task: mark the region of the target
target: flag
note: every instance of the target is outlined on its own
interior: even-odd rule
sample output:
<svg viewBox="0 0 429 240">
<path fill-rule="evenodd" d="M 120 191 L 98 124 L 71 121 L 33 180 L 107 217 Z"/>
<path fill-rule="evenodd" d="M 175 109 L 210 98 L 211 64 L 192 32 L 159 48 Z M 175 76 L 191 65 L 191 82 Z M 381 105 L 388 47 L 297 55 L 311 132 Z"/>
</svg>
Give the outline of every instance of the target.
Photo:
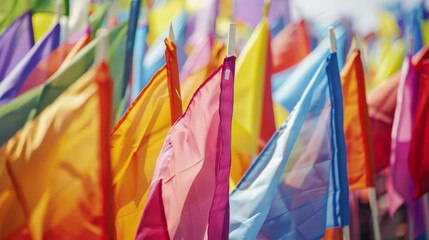
<svg viewBox="0 0 429 240">
<path fill-rule="evenodd" d="M 189 17 L 187 21 L 186 32 L 186 48 L 191 49 L 195 47 L 200 48 L 201 42 L 205 42 L 207 37 L 215 35 L 216 31 L 216 19 L 218 15 L 219 7 L 219 0 L 209 0 L 207 1 L 197 1 L 195 2 L 203 3 L 201 7 L 191 14 L 190 13 Z M 189 51 L 192 52 L 193 50 Z"/>
<path fill-rule="evenodd" d="M 132 68 L 133 60 L 134 45 L 136 36 L 136 32 L 138 20 L 140 10 L 141 0 L 132 0 L 130 5 L 130 15 L 129 19 L 128 26 L 126 41 L 125 59 L 124 63 L 123 80 L 123 85 L 122 83 L 123 88 L 121 92 L 121 99 L 125 96 L 127 86 L 130 81 L 131 72 Z M 141 66 L 136 66 L 139 67 Z"/>
<path fill-rule="evenodd" d="M 400 74 L 396 73 L 385 82 L 377 86 L 370 91 L 367 98 L 373 142 L 374 161 L 375 172 L 377 173 L 386 168 L 389 164 L 391 140 L 391 134 L 396 102 L 397 90 L 399 82 Z"/>
<path fill-rule="evenodd" d="M 204 50 L 199 48 L 193 50 L 199 52 L 192 53 L 189 57 L 187 61 L 182 69 L 182 72 L 188 70 L 190 71 L 182 73 L 185 74 L 190 74 L 187 76 L 181 77 L 182 82 L 181 87 L 183 99 L 183 107 L 186 108 L 193 96 L 193 95 L 200 85 L 223 63 L 224 56 L 226 55 L 226 46 L 224 42 L 216 39 L 212 44 L 210 38 L 209 40 L 208 38 L 204 45 L 199 45 L 203 47 L 207 47 Z M 212 46 L 208 56 L 206 57 L 207 51 L 211 44 Z M 197 69 L 200 64 L 205 62 L 207 60 L 206 64 Z M 189 65 L 191 69 L 188 69 Z"/>
<path fill-rule="evenodd" d="M 347 152 L 347 170 L 348 182 L 350 190 L 361 189 L 375 186 L 374 162 L 372 148 L 372 138 L 370 130 L 368 108 L 366 98 L 364 72 L 362 64 L 360 51 L 354 50 L 343 69 L 341 73 L 343 95 L 344 101 L 344 133 L 346 138 Z"/>
<path fill-rule="evenodd" d="M 311 48 L 309 36 L 308 36 L 306 24 L 304 20 L 301 20 L 297 23 L 291 23 L 280 32 L 272 41 L 273 72 L 273 74 L 280 72 L 294 65 L 299 63 L 305 56 L 311 52 Z"/>
<path fill-rule="evenodd" d="M 411 171 L 408 167 L 408 157 L 410 153 L 410 147 L 412 134 L 412 130 L 417 101 L 417 86 L 418 82 L 415 65 L 413 65 L 411 52 L 404 61 L 399 82 L 397 98 L 391 136 L 391 144 L 390 167 L 388 178 L 387 190 L 389 201 L 389 210 L 391 217 L 395 212 L 403 203 L 407 203 L 409 221 L 414 218 L 414 236 L 418 238 L 424 231 L 424 220 L 421 202 L 412 200 L 412 197 L 415 190 L 415 186 L 412 179 Z M 422 201 L 427 201 L 427 199 L 422 199 Z"/>
<path fill-rule="evenodd" d="M 26 1 L 18 0 L 10 0 L 2 2 L 2 6 L 0 9 L 0 35 L 2 35 L 7 28 L 17 19 L 23 14 L 31 9 L 33 13 L 57 13 L 57 1 L 53 0 L 46 0 L 42 1 L 38 0 L 30 0 Z M 62 1 L 63 10 L 62 14 L 69 15 L 69 0 Z"/>
<path fill-rule="evenodd" d="M 0 37 L 0 83 L 4 78 L 21 60 L 30 50 L 34 44 L 32 23 L 31 20 L 31 11 L 26 12 L 13 23 Z"/>
<path fill-rule="evenodd" d="M 179 16 L 184 14 L 184 6 L 183 2 L 177 1 L 170 1 L 154 6 L 148 14 L 148 22 L 150 30 L 148 36 L 148 44 L 151 45 L 155 43 L 159 37 L 163 39 L 170 23 L 174 23 L 181 17 Z M 174 28 L 176 33 L 177 29 L 178 28 Z"/>
<path fill-rule="evenodd" d="M 24 81 L 39 62 L 47 57 L 58 47 L 59 43 L 60 30 L 60 26 L 58 24 L 54 26 L 46 36 L 32 48 L 10 72 L 0 84 L 0 105 L 3 105 L 12 100 L 17 96 L 24 82 Z"/>
<path fill-rule="evenodd" d="M 34 39 L 36 43 L 40 41 L 45 35 L 49 33 L 50 29 L 58 23 L 58 19 L 57 14 L 51 13 L 33 13 L 32 16 Z M 61 26 L 62 32 L 64 31 L 64 30 Z"/>
<path fill-rule="evenodd" d="M 99 6 L 95 12 L 89 16 L 90 23 L 92 32 L 91 38 L 95 38 L 96 34 L 101 27 L 107 15 L 107 10 L 109 9 L 110 3 L 111 2 L 106 1 L 100 6 Z"/>
<path fill-rule="evenodd" d="M 4 124 L 0 130 L 0 146 L 11 137 L 30 119 L 35 117 L 58 97 L 63 92 L 93 65 L 95 47 L 99 42 L 99 37 L 92 41 L 84 48 L 68 63 L 51 76 L 44 84 L 33 89 L 19 96 L 11 102 L 0 107 L 0 121 Z M 113 104 L 115 108 L 119 101 L 119 90 L 121 90 L 123 61 L 124 57 L 125 44 L 126 22 L 109 32 L 109 67 L 110 74 L 114 82 L 114 99 Z"/>
<path fill-rule="evenodd" d="M 406 51 L 408 52 L 412 51 L 412 54 L 415 54 L 420 51 L 423 46 L 423 40 L 422 27 L 425 8 L 425 6 L 423 2 L 422 2 L 418 4 L 413 8 L 404 14 L 405 15 L 404 20 L 404 39 L 408 39 L 412 36 L 413 45 L 412 46 L 413 49 L 408 49 L 408 45 Z"/>
<path fill-rule="evenodd" d="M 405 45 L 402 39 L 397 39 L 392 42 L 390 39 L 388 42 L 384 43 L 388 49 L 386 53 L 384 58 L 383 58 L 378 66 L 374 76 L 373 82 L 370 82 L 369 88 L 371 89 L 382 82 L 386 81 L 388 79 L 401 68 L 402 62 L 405 52 Z"/>
<path fill-rule="evenodd" d="M 236 80 L 234 91 L 234 102 L 235 106 L 234 110 L 232 128 L 232 147 L 233 151 L 231 175 L 233 181 L 238 182 L 250 165 L 250 160 L 252 156 L 257 154 L 261 148 L 263 148 L 275 131 L 275 123 L 271 90 L 271 67 L 270 33 L 267 18 L 263 19 L 254 31 L 240 54 L 237 64 L 237 71 Z"/>
<path fill-rule="evenodd" d="M 342 102 L 334 94 L 341 96 L 340 86 L 331 86 L 340 84 L 339 73 L 331 68 L 338 68 L 335 54 L 331 54 L 327 60 L 319 62 L 319 66 L 287 120 L 283 124 L 275 133 L 265 148 L 253 163 L 249 170 L 239 183 L 230 196 L 231 215 L 230 232 L 229 239 L 314 239 L 323 237 L 326 229 L 336 211 L 337 222 L 333 225 L 339 226 L 348 225 L 348 202 L 345 206 L 343 200 L 348 200 L 347 179 L 345 165 L 345 155 L 344 140 L 339 137 L 343 132 L 336 132 L 342 128 L 342 122 L 337 119 L 342 113 Z M 333 188 L 339 181 L 346 181 L 341 188 Z M 339 173 L 334 179 L 332 172 Z"/>
<path fill-rule="evenodd" d="M 251 28 L 255 28 L 258 24 L 263 18 L 265 1 L 257 0 L 235 0 L 234 3 L 234 15 L 235 19 L 244 23 Z M 268 19 L 270 25 L 275 24 L 280 18 L 284 17 L 286 24 L 290 22 L 290 0 L 272 0 L 269 4 Z"/>
<path fill-rule="evenodd" d="M 2 6 L 0 9 L 0 36 L 4 34 L 4 33 L 13 23 L 13 22 L 28 11 L 30 10 L 28 5 L 29 5 L 27 1 L 11 0 L 13 1 L 6 1 L 2 2 Z M 31 18 L 31 13 L 30 16 Z"/>
<path fill-rule="evenodd" d="M 429 86 L 429 66 L 428 62 L 424 62 L 422 67 L 418 85 L 417 102 L 416 106 L 415 119 L 413 125 L 408 162 L 408 166 L 415 186 L 415 190 L 413 193 L 414 200 L 420 197 L 429 190 L 428 179 L 427 179 L 429 167 L 429 154 L 427 146 L 428 146 L 429 134 L 429 126 L 427 123 L 428 116 Z"/>
<path fill-rule="evenodd" d="M 392 138 L 391 145 L 390 170 L 392 185 L 388 186 L 389 206 L 390 214 L 393 215 L 397 208 L 406 201 L 411 202 L 412 193 L 414 192 L 414 185 L 412 182 L 408 167 L 408 158 L 412 129 L 416 105 L 417 91 L 417 82 L 415 70 L 412 63 L 411 54 L 404 60 L 400 78 L 396 104 L 391 136 Z"/>
<path fill-rule="evenodd" d="M 37 86 L 42 84 L 57 71 L 60 67 L 64 65 L 68 62 L 83 48 L 90 42 L 90 35 L 88 32 L 76 42 L 67 42 L 60 46 L 56 49 L 48 56 L 37 64 L 36 66 L 25 79 L 19 91 L 18 96 Z"/>
<path fill-rule="evenodd" d="M 112 87 L 108 74 L 107 65 L 104 63 L 85 74 L 62 95 L 48 107 L 36 118 L 25 125 L 23 129 L 3 145 L 0 151 L 0 178 L 2 183 L 0 188 L 2 216 L 0 238 L 58 239 L 63 238 L 101 238 L 113 233 L 108 222 L 111 197 L 105 187 L 111 185 L 111 180 L 103 173 L 109 170 L 110 158 L 108 147 L 108 133 L 110 126 Z"/>
<path fill-rule="evenodd" d="M 290 112 L 297 103 L 309 82 L 316 71 L 321 61 L 323 61 L 329 54 L 329 39 L 325 38 L 318 46 L 297 65 L 291 69 L 279 73 L 273 76 L 273 99 L 277 102 L 285 109 Z M 346 32 L 339 28 L 335 28 L 335 33 L 337 42 L 339 59 L 338 60 L 340 70 L 344 66 L 344 62 L 346 37 Z"/>
<path fill-rule="evenodd" d="M 199 37 L 198 41 L 193 48 L 183 66 L 180 72 L 180 76 L 181 82 L 186 82 L 191 74 L 194 73 L 208 65 L 211 60 L 211 55 L 215 39 L 212 34 L 207 33 L 207 34 L 197 36 Z M 207 76 L 204 76 L 204 80 Z"/>
<path fill-rule="evenodd" d="M 182 114 L 182 107 L 180 91 L 176 50 L 176 46 L 168 38 L 165 41 L 166 48 L 165 52 L 166 64 L 157 72 L 149 83 L 138 96 L 121 119 L 114 128 L 112 132 L 112 139 L 111 148 L 114 180 L 113 182 L 114 186 L 116 221 L 116 233 L 118 239 L 129 239 L 134 237 L 146 202 L 147 192 L 155 167 L 156 160 L 160 152 L 164 140 L 170 128 L 174 123 Z"/>
<path fill-rule="evenodd" d="M 149 47 L 146 52 L 143 60 L 142 73 L 142 79 L 136 79 L 133 82 L 133 88 L 132 92 L 133 94 L 131 99 L 134 100 L 136 97 L 135 93 L 139 93 L 147 84 L 158 69 L 159 69 L 165 64 L 164 55 L 164 39 L 167 34 L 166 34 L 156 39 Z M 179 69 L 180 69 L 183 58 L 183 52 L 179 51 L 184 49 L 180 46 L 184 43 L 184 37 L 186 22 L 186 14 L 180 13 L 175 19 L 172 23 L 175 34 L 176 39 L 175 43 L 177 47 L 177 53 L 178 57 Z M 150 28 L 150 24 L 148 27 Z"/>
<path fill-rule="evenodd" d="M 47 0 L 43 1 L 37 0 L 31 0 L 32 2 L 32 7 L 35 12 L 55 13 L 57 13 L 57 11 L 58 1 L 52 0 Z M 68 16 L 70 11 L 70 0 L 60 0 L 62 5 L 62 14 L 63 14 Z"/>
<path fill-rule="evenodd" d="M 141 82 L 143 82 L 143 67 L 142 69 L 143 60 L 147 50 L 146 40 L 148 32 L 148 26 L 146 23 L 142 23 L 137 26 L 135 40 L 133 63 L 132 75 L 131 88 L 131 92 L 129 101 L 131 102 L 131 96 L 138 96 L 142 88 L 143 88 Z"/>
<path fill-rule="evenodd" d="M 198 89 L 185 112 L 169 131 L 157 161 L 154 176 L 151 183 L 148 200 L 137 233 L 136 239 L 142 239 L 150 237 L 158 239 L 164 238 L 177 239 L 226 239 L 228 235 L 229 215 L 228 193 L 229 189 L 229 172 L 231 156 L 230 148 L 233 99 L 234 73 L 235 57 L 227 57 L 224 62 Z"/>
</svg>

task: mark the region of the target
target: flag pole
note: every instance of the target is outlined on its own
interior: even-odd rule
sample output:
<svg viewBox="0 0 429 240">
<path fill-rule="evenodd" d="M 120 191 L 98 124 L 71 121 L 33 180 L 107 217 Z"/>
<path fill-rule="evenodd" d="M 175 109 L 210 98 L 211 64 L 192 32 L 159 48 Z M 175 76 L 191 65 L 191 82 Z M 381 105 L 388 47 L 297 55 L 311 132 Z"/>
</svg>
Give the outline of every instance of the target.
<svg viewBox="0 0 429 240">
<path fill-rule="evenodd" d="M 99 30 L 98 31 L 97 33 L 99 37 L 99 42 L 96 48 L 94 65 L 98 65 L 99 64 L 103 61 L 107 61 L 108 45 L 108 30 L 103 28 Z"/>
<path fill-rule="evenodd" d="M 170 41 L 175 42 L 175 38 L 173 29 L 172 22 L 170 22 L 169 30 L 169 34 L 168 37 Z"/>
<path fill-rule="evenodd" d="M 328 28 L 328 32 L 330 43 L 330 51 L 331 53 L 335 53 L 337 51 L 336 40 L 334 30 L 334 29 L 332 26 Z"/>
<path fill-rule="evenodd" d="M 336 38 L 335 36 L 334 29 L 331 25 L 329 28 L 328 26 L 328 32 L 330 43 L 330 52 L 333 53 L 337 52 Z M 347 225 L 342 227 L 343 237 L 344 240 L 350 240 L 350 227 Z"/>
<path fill-rule="evenodd" d="M 235 23 L 230 23 L 229 26 L 228 34 L 227 45 L 227 57 L 232 56 L 234 56 L 235 45 L 235 41 L 236 25 Z"/>
<path fill-rule="evenodd" d="M 421 200 L 422 202 L 423 200 L 423 207 L 424 219 L 424 223 L 426 235 L 427 236 L 426 239 L 428 239 L 429 229 L 429 205 L 428 198 L 429 194 L 424 194 Z"/>
<path fill-rule="evenodd" d="M 369 193 L 369 200 L 371 213 L 373 225 L 374 237 L 375 240 L 381 240 L 380 229 L 378 221 L 378 210 L 377 201 L 376 192 L 374 187 L 371 187 L 368 189 Z"/>
</svg>

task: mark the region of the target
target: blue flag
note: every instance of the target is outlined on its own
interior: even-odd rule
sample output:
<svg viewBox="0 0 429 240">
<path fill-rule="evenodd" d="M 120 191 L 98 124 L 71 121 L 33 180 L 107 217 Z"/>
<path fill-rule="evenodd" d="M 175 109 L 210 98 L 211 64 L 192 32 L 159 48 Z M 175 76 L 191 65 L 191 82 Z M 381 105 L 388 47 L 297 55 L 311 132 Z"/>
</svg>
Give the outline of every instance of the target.
<svg viewBox="0 0 429 240">
<path fill-rule="evenodd" d="M 345 144 L 342 121 L 342 99 L 336 54 L 334 53 L 321 61 L 314 75 L 310 77 L 309 83 L 286 121 L 276 132 L 265 148 L 257 158 L 230 196 L 230 207 L 231 217 L 229 238 L 234 239 L 315 239 L 323 236 L 327 227 L 331 225 L 340 226 L 347 225 L 349 221 L 348 198 L 348 189 L 346 165 Z"/>
<path fill-rule="evenodd" d="M 424 3 L 421 3 L 406 13 L 405 14 L 404 25 L 405 23 L 404 31 L 405 31 L 404 35 L 407 42 L 407 44 L 409 40 L 411 34 L 413 38 L 413 46 L 412 53 L 413 55 L 417 53 L 423 46 L 423 40 L 422 29 L 424 14 Z M 408 47 L 409 47 L 408 43 L 406 46 L 407 48 L 407 52 L 409 51 Z"/>
<path fill-rule="evenodd" d="M 274 100 L 283 106 L 286 110 L 291 111 L 298 101 L 318 68 L 321 62 L 327 58 L 329 54 L 329 40 L 327 36 L 318 46 L 295 67 L 293 69 L 281 72 L 273 76 L 273 96 Z M 337 41 L 339 61 L 338 67 L 341 69 L 344 65 L 345 59 L 345 48 L 347 36 L 346 32 L 340 28 L 335 30 Z"/>
<path fill-rule="evenodd" d="M 133 79 L 131 87 L 131 95 L 135 97 L 136 96 L 137 96 L 142 88 L 141 86 L 143 81 L 143 70 L 142 66 L 144 57 L 147 49 L 146 38 L 147 40 L 148 31 L 148 27 L 147 22 L 143 24 L 138 26 L 137 28 L 135 42 L 134 50 L 133 69 Z"/>
</svg>

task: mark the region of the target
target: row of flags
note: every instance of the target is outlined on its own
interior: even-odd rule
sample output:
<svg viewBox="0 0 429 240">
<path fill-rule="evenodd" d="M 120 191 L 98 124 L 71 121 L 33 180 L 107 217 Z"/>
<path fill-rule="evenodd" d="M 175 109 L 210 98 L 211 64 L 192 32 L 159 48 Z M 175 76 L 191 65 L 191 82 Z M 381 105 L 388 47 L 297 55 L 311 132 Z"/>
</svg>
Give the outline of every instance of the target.
<svg viewBox="0 0 429 240">
<path fill-rule="evenodd" d="M 411 29 L 402 38 L 399 33 L 401 22 L 388 12 L 380 23 L 398 28 L 375 37 L 355 38 L 351 44 L 351 31 L 344 22 L 334 22 L 335 32 L 312 38 L 310 21 L 289 22 L 288 2 L 274 1 L 270 4 L 255 0 L 246 13 L 243 1 L 208 1 L 207 5 L 191 10 L 180 1 L 130 1 L 129 11 L 121 10 L 122 2 L 104 2 L 85 7 L 79 2 L 62 1 L 60 15 L 50 5 L 34 0 L 22 5 L 14 5 L 7 18 L 0 14 L 0 117 L 0 239 L 91 238 L 116 239 L 328 239 L 355 238 L 353 192 L 376 189 L 376 174 L 386 173 L 390 215 L 394 214 L 404 203 L 408 208 L 409 232 L 417 238 L 425 235 L 429 221 L 426 141 L 428 137 L 426 123 L 428 92 L 426 83 L 428 48 L 424 46 L 423 18 L 406 18 L 403 29 Z M 224 7 L 234 3 L 237 22 L 237 58 L 227 53 L 227 47 L 222 38 L 216 37 L 224 19 L 231 20 Z M 34 21 L 38 11 L 50 13 L 55 19 L 40 38 L 36 37 Z M 377 240 L 378 216 L 378 205 L 370 205 L 374 215 L 372 227 Z M 107 36 L 99 31 L 102 26 L 108 30 Z M 146 16 L 149 22 L 139 21 L 139 16 Z M 86 21 L 71 21 L 86 15 Z M 380 61 L 370 58 L 383 55 Z M 73 9 L 87 9 L 76 13 Z"/>
</svg>

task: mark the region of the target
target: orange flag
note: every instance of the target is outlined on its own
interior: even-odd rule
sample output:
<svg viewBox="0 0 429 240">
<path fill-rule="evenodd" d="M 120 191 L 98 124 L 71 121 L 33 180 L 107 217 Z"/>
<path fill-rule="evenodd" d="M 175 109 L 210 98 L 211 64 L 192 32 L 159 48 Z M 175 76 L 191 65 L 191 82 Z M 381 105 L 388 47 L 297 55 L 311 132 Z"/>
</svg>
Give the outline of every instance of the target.
<svg viewBox="0 0 429 240">
<path fill-rule="evenodd" d="M 36 67 L 32 71 L 24 81 L 20 89 L 19 94 L 20 95 L 33 88 L 37 86 L 42 84 L 50 77 L 63 65 L 68 62 L 83 48 L 89 43 L 91 39 L 89 32 L 81 38 L 76 42 L 70 43 L 66 43 L 60 46 L 56 49 L 46 58 L 38 63 Z"/>
<path fill-rule="evenodd" d="M 112 101 L 112 84 L 108 74 L 107 65 L 103 64 L 95 68 L 91 69 L 84 75 L 36 118 L 25 125 L 17 134 L 4 144 L 0 152 L 0 224 L 1 228 L 0 239 L 16 238 L 21 239 L 93 239 L 106 238 L 112 235 L 113 221 L 113 216 L 109 214 L 111 199 L 111 179 L 109 179 L 110 162 L 109 145 L 109 133 Z"/>
<path fill-rule="evenodd" d="M 152 178 L 156 162 L 166 136 L 170 128 L 182 113 L 182 107 L 176 49 L 175 44 L 168 39 L 165 39 L 166 48 L 165 52 L 166 64 L 156 73 L 148 84 L 140 93 L 114 128 L 112 134 L 112 141 L 111 145 L 115 207 L 116 219 L 115 223 L 117 239 L 129 239 L 134 238 L 146 201 L 148 188 Z"/>
<path fill-rule="evenodd" d="M 280 32 L 276 35 L 272 41 L 272 50 L 273 74 L 277 73 L 286 69 L 296 64 L 302 60 L 306 56 L 311 52 L 311 47 L 306 25 L 305 21 L 302 20 L 297 23 L 292 23 L 287 26 Z"/>
<path fill-rule="evenodd" d="M 372 147 L 372 140 L 370 130 L 370 123 L 365 91 L 365 82 L 363 68 L 360 55 L 360 51 L 355 50 L 351 55 L 341 73 L 343 95 L 344 107 L 344 131 L 346 139 L 347 151 L 347 161 L 349 190 L 373 187 L 375 183 L 374 166 Z"/>
</svg>

